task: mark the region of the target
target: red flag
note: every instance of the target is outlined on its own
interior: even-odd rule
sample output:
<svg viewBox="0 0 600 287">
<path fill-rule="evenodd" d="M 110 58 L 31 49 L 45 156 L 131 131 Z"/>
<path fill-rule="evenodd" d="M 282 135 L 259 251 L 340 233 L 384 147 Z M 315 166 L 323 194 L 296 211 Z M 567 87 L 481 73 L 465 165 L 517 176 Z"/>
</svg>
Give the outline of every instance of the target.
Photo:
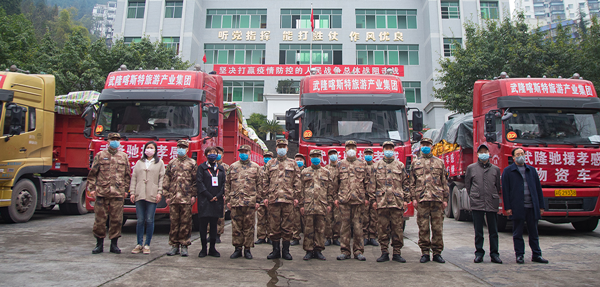
<svg viewBox="0 0 600 287">
<path fill-rule="evenodd" d="M 205 64 L 207 61 L 206 55 L 205 53 L 202 59 Z"/>
<path fill-rule="evenodd" d="M 315 28 L 314 16 L 312 6 L 311 8 L 311 19 L 310 17 L 311 23 L 311 27 L 313 33 Z"/>
</svg>

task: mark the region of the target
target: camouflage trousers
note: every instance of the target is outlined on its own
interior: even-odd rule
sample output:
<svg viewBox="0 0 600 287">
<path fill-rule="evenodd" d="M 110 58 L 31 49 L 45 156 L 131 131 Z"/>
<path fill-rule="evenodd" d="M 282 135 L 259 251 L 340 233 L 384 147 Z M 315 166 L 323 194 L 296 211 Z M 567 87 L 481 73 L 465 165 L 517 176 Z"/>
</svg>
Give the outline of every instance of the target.
<svg viewBox="0 0 600 287">
<path fill-rule="evenodd" d="M 257 239 L 264 239 L 266 240 L 269 233 L 268 228 L 269 228 L 267 220 L 268 216 L 268 212 L 266 207 L 264 205 L 260 205 L 257 211 L 256 210 L 257 218 Z"/>
<path fill-rule="evenodd" d="M 290 203 L 274 203 L 268 205 L 269 218 L 268 220 L 270 228 L 270 233 L 269 238 L 273 241 L 278 242 L 281 238 L 284 241 L 291 241 L 293 234 L 293 212 L 294 206 Z"/>
<path fill-rule="evenodd" d="M 121 237 L 121 233 L 123 216 L 124 198 L 120 197 L 116 198 L 96 197 L 96 201 L 94 206 L 95 218 L 93 229 L 94 236 L 98 238 L 105 238 L 107 229 L 106 224 L 108 218 L 110 218 L 109 227 L 109 239 L 112 239 Z"/>
<path fill-rule="evenodd" d="M 305 223 L 304 230 L 304 236 L 303 249 L 306 251 L 321 251 L 325 249 L 324 243 L 325 239 L 324 233 L 325 231 L 325 215 L 310 214 L 312 215 L 304 215 L 304 222 Z"/>
<path fill-rule="evenodd" d="M 367 211 L 367 207 L 366 206 L 363 215 L 363 235 L 365 239 L 377 238 L 378 214 L 377 209 L 373 208 L 371 204 L 370 204 Z"/>
<path fill-rule="evenodd" d="M 391 233 L 391 238 L 393 250 L 393 254 L 401 255 L 401 249 L 403 246 L 403 227 L 404 221 L 403 216 L 404 210 L 393 208 L 383 208 L 377 209 L 378 217 L 378 241 L 380 245 L 382 253 L 389 253 L 388 249 L 388 245 L 390 241 L 390 235 Z"/>
<path fill-rule="evenodd" d="M 294 207 L 294 215 L 293 213 L 294 218 L 293 235 L 292 239 L 295 240 L 299 240 L 301 239 L 300 234 L 303 233 L 304 227 L 305 226 L 304 217 L 301 215 L 299 207 Z"/>
<path fill-rule="evenodd" d="M 361 204 L 349 205 L 351 204 L 339 204 L 341 225 L 340 237 L 341 249 L 341 253 L 347 255 L 351 255 L 353 249 L 354 257 L 355 256 L 364 253 L 364 246 L 362 230 L 362 213 L 365 207 Z M 353 242 L 353 248 L 350 248 L 350 242 L 352 236 Z"/>
<path fill-rule="evenodd" d="M 339 239 L 340 236 L 341 222 L 339 219 L 340 215 L 339 208 L 338 208 L 334 206 L 332 210 L 332 212 L 328 213 L 325 217 L 326 221 L 325 230 L 325 237 L 328 239 Z"/>
<path fill-rule="evenodd" d="M 222 235 L 224 233 L 225 217 L 226 212 L 224 207 L 223 212 L 223 216 L 222 218 L 218 218 L 217 223 L 217 233 L 218 235 Z M 207 233 L 210 233 L 210 226 L 207 226 Z"/>
<path fill-rule="evenodd" d="M 185 246 L 191 245 L 190 236 L 191 238 L 192 224 L 192 204 L 169 204 L 170 212 L 170 220 L 169 245 L 174 246 L 180 245 Z"/>
<path fill-rule="evenodd" d="M 423 255 L 428 255 L 432 250 L 434 255 L 439 255 L 443 250 L 443 239 L 442 235 L 443 231 L 444 210 L 442 202 L 425 201 L 423 202 L 419 202 L 417 206 L 417 222 L 419 230 L 419 239 L 418 244 L 421 249 Z M 430 240 L 430 226 L 432 235 Z"/>
<path fill-rule="evenodd" d="M 233 246 L 238 247 L 244 247 L 247 249 L 254 247 L 254 243 L 255 219 L 255 209 L 253 205 L 252 207 L 246 206 L 241 207 L 232 207 L 231 212 L 232 236 L 232 242 Z"/>
</svg>

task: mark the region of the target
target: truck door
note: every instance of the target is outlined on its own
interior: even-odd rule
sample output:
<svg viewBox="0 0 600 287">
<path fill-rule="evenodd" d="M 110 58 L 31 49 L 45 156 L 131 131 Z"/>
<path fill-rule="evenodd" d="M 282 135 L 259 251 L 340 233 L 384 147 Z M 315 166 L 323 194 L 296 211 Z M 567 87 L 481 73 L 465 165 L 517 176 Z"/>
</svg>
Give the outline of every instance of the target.
<svg viewBox="0 0 600 287">
<path fill-rule="evenodd" d="M 2 151 L 0 154 L 0 180 L 7 180 L 11 179 L 15 176 L 15 172 L 22 166 L 29 155 L 31 151 L 28 144 L 29 140 L 29 133 L 27 133 L 27 107 L 13 103 L 5 103 L 2 112 L 3 117 L 2 128 L 2 135 L 0 138 L 0 148 Z"/>
</svg>

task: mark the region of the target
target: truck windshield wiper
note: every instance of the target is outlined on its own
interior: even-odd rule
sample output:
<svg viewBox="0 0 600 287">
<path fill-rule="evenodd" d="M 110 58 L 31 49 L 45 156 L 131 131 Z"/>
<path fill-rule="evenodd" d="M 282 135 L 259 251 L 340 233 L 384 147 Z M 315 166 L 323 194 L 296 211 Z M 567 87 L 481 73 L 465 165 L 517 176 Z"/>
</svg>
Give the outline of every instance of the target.
<svg viewBox="0 0 600 287">
<path fill-rule="evenodd" d="M 161 134 L 161 136 L 167 139 L 181 139 L 185 138 L 189 140 L 192 138 L 188 135 L 179 134 L 173 133 L 168 133 L 166 134 Z"/>
<path fill-rule="evenodd" d="M 375 138 L 377 139 L 388 140 L 393 142 L 397 142 L 401 144 L 402 146 L 404 143 L 404 141 L 396 139 L 386 138 Z"/>
<path fill-rule="evenodd" d="M 330 137 L 313 137 L 315 136 L 311 137 L 311 139 L 325 139 L 329 140 L 333 142 L 335 142 L 340 145 L 341 145 L 341 141 L 337 139 Z"/>
<path fill-rule="evenodd" d="M 131 135 L 128 137 L 133 138 L 150 138 L 154 139 L 158 141 L 159 139 L 159 137 L 155 135 L 147 134 L 139 134 L 140 133 L 132 135 Z"/>
<path fill-rule="evenodd" d="M 536 143 L 546 146 L 544 147 L 548 147 L 548 144 L 546 142 L 536 139 L 524 139 L 528 141 L 533 141 L 538 142 Z M 524 145 L 528 144 L 530 143 L 521 143 Z"/>
<path fill-rule="evenodd" d="M 373 145 L 372 141 L 364 139 L 353 139 L 353 140 L 362 142 L 367 143 L 371 145 Z"/>
</svg>

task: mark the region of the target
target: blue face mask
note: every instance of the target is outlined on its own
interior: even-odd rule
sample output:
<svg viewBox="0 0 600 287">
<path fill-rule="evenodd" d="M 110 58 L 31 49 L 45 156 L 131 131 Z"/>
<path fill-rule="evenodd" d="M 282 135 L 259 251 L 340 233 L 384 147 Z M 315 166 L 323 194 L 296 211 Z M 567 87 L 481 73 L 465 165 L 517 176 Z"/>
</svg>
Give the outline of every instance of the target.
<svg viewBox="0 0 600 287">
<path fill-rule="evenodd" d="M 217 159 L 215 160 L 220 161 L 222 159 L 222 155 L 220 154 L 218 154 L 217 157 Z"/>
<path fill-rule="evenodd" d="M 247 161 L 249 157 L 250 156 L 246 153 L 240 153 L 239 156 L 240 160 L 243 161 Z"/>
<path fill-rule="evenodd" d="M 371 162 L 373 160 L 373 156 L 371 155 L 365 155 L 365 159 L 367 162 Z"/>
<path fill-rule="evenodd" d="M 264 159 L 264 163 L 266 164 L 272 159 L 270 158 L 269 158 L 265 157 Z"/>
<path fill-rule="evenodd" d="M 338 158 L 337 155 L 333 154 L 329 156 L 330 161 L 337 161 Z"/>
<path fill-rule="evenodd" d="M 186 148 L 177 148 L 178 157 L 179 156 L 185 156 L 186 154 Z"/>
<path fill-rule="evenodd" d="M 111 140 L 109 144 L 110 148 L 114 149 L 117 149 L 120 145 L 121 144 L 117 141 L 113 141 L 115 140 L 112 141 Z"/>
<path fill-rule="evenodd" d="M 429 154 L 431 151 L 431 147 L 425 146 L 427 147 L 421 147 L 421 152 L 424 154 Z"/>
<path fill-rule="evenodd" d="M 478 154 L 478 158 L 483 161 L 487 161 L 489 158 L 489 154 L 485 153 L 480 153 L 482 154 Z"/>
<path fill-rule="evenodd" d="M 321 161 L 321 159 L 317 157 L 313 157 L 312 159 L 311 157 L 311 163 L 314 165 L 320 165 Z"/>
<path fill-rule="evenodd" d="M 208 161 L 212 163 L 213 162 L 218 159 L 216 158 L 219 157 L 215 154 L 208 154 L 207 157 Z"/>
<path fill-rule="evenodd" d="M 392 158 L 394 155 L 394 151 L 390 150 L 385 150 L 384 152 L 384 156 L 387 158 Z"/>
<path fill-rule="evenodd" d="M 303 167 L 304 166 L 304 162 L 300 161 L 296 161 L 296 162 L 298 166 L 299 167 Z"/>
<path fill-rule="evenodd" d="M 277 150 L 277 154 L 280 156 L 285 156 L 287 153 L 287 149 L 285 148 L 278 148 Z"/>
</svg>

